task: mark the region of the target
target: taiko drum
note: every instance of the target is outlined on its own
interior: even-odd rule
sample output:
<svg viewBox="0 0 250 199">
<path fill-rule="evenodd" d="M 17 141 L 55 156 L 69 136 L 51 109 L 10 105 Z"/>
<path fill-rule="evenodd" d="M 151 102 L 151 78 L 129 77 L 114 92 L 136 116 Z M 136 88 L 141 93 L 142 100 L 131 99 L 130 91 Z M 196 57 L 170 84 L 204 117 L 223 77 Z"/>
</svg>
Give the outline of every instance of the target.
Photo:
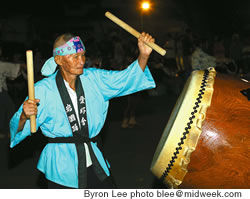
<svg viewBox="0 0 250 199">
<path fill-rule="evenodd" d="M 163 133 L 154 155 L 151 167 L 152 173 L 171 188 L 227 189 L 238 188 L 250 188 L 250 160 L 249 156 L 250 148 L 250 102 L 246 96 L 241 92 L 250 88 L 249 82 L 241 80 L 240 78 L 225 74 L 216 73 L 214 67 L 203 71 L 193 71 L 186 83 L 182 92 L 178 99 Z"/>
</svg>

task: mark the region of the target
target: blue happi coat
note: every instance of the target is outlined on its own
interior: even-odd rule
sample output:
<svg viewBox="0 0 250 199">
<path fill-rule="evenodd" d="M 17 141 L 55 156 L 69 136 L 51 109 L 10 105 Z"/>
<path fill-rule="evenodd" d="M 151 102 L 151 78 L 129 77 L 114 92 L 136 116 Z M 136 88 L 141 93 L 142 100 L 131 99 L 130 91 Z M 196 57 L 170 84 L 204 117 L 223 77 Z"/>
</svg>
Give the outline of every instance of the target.
<svg viewBox="0 0 250 199">
<path fill-rule="evenodd" d="M 140 67 L 137 59 L 127 69 L 120 71 L 114 71 L 92 68 L 86 68 L 80 77 L 85 94 L 87 113 L 89 133 L 90 138 L 97 136 L 101 130 L 104 124 L 107 115 L 109 100 L 113 98 L 130 94 L 141 90 L 150 89 L 155 87 L 155 83 L 147 66 L 144 72 L 143 72 Z M 58 137 L 68 137 L 72 136 L 72 132 L 56 83 L 56 73 L 47 78 L 45 78 L 35 84 L 35 98 L 40 100 L 36 122 L 38 130 L 39 126 L 44 135 L 51 138 Z M 75 144 L 67 143 L 48 143 L 41 153 L 37 167 L 40 171 L 44 173 L 47 179 L 59 184 L 70 187 L 78 188 L 78 158 Z M 30 128 L 30 121 L 27 120 L 22 131 L 17 132 L 20 116 L 22 112 L 22 105 L 10 121 L 10 132 L 11 138 L 10 147 L 12 148 L 26 138 L 26 137 L 31 135 Z M 91 142 L 93 150 L 100 164 L 108 176 L 110 175 L 107 165 L 101 152 L 95 143 Z"/>
</svg>

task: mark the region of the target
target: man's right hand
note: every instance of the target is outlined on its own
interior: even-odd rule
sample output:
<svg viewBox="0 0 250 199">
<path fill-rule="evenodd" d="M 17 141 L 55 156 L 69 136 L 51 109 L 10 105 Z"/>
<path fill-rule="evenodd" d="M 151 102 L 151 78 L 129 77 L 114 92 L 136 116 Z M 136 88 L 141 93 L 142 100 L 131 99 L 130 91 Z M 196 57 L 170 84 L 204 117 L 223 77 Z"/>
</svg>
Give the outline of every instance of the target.
<svg viewBox="0 0 250 199">
<path fill-rule="evenodd" d="M 39 99 L 31 100 L 30 99 L 26 100 L 23 104 L 23 114 L 22 112 L 23 118 L 21 119 L 26 119 L 26 120 L 30 118 L 31 115 L 37 115 L 37 105 L 40 101 Z"/>
<path fill-rule="evenodd" d="M 18 130 L 17 130 L 18 132 L 22 130 L 23 129 L 26 122 L 30 117 L 32 115 L 37 115 L 37 103 L 41 102 L 40 101 L 39 99 L 31 100 L 30 99 L 26 100 L 23 104 L 23 110 L 21 115 L 20 118 L 18 126 Z"/>
</svg>

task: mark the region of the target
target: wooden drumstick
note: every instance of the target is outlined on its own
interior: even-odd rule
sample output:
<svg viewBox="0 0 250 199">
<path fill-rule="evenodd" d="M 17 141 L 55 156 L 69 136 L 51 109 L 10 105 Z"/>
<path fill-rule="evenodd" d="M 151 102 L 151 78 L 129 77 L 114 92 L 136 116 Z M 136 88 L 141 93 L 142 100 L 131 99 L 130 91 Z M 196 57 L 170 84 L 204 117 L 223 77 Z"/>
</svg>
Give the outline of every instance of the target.
<svg viewBox="0 0 250 199">
<path fill-rule="evenodd" d="M 105 14 L 105 16 L 118 25 L 137 38 L 139 38 L 140 34 L 140 33 L 130 26 L 115 16 L 109 12 L 107 11 Z M 151 42 L 146 42 L 144 43 L 153 49 L 161 55 L 164 56 L 166 54 L 166 50 L 162 48 L 156 44 Z"/>
<path fill-rule="evenodd" d="M 28 95 L 30 100 L 35 100 L 34 82 L 34 78 L 33 65 L 33 52 L 31 50 L 27 50 L 26 52 L 27 64 L 27 69 L 28 85 Z M 35 115 L 31 115 L 30 118 L 30 128 L 32 133 L 35 133 L 36 131 L 36 117 Z"/>
</svg>

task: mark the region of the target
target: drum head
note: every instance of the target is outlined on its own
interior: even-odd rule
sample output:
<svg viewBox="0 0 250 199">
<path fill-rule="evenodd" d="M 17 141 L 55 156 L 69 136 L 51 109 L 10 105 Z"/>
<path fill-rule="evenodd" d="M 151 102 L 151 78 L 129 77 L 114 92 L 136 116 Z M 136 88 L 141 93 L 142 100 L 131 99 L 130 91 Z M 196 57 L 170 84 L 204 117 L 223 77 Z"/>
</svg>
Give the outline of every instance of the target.
<svg viewBox="0 0 250 199">
<path fill-rule="evenodd" d="M 208 70 L 202 71 L 193 71 L 186 83 L 183 90 L 176 103 L 157 147 L 152 161 L 151 168 L 152 173 L 166 184 L 172 188 L 178 187 L 181 183 L 187 171 L 187 166 L 190 161 L 190 154 L 194 151 L 200 136 L 202 122 L 205 118 L 207 107 L 210 106 L 212 97 L 214 80 L 216 73 L 214 68 L 209 68 Z"/>
</svg>

